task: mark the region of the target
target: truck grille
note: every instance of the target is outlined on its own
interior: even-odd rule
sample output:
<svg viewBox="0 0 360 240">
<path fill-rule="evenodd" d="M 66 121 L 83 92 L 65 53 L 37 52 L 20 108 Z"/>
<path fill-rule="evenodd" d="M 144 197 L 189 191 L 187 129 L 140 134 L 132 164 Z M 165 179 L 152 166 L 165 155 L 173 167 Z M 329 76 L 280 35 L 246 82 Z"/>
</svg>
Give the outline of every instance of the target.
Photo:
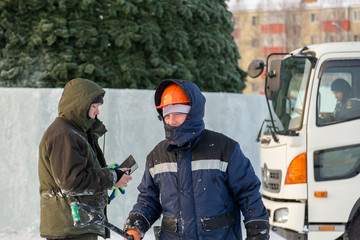
<svg viewBox="0 0 360 240">
<path fill-rule="evenodd" d="M 268 169 L 266 164 L 264 164 L 264 166 L 262 169 L 262 184 L 264 189 L 271 192 L 276 192 L 276 193 L 280 192 L 281 180 L 281 170 L 272 170 Z"/>
</svg>

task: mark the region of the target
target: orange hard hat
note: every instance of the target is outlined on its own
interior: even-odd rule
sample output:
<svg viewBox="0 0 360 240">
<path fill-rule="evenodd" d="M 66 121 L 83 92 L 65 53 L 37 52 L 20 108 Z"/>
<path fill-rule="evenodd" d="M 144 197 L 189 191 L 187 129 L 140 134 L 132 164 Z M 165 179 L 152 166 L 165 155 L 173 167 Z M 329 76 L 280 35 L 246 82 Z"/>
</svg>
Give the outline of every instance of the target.
<svg viewBox="0 0 360 240">
<path fill-rule="evenodd" d="M 160 105 L 155 108 L 159 109 L 167 105 L 178 104 L 190 103 L 190 101 L 188 97 L 185 93 L 181 88 L 181 87 L 174 83 L 172 83 L 166 87 L 162 94 L 161 99 Z"/>
</svg>

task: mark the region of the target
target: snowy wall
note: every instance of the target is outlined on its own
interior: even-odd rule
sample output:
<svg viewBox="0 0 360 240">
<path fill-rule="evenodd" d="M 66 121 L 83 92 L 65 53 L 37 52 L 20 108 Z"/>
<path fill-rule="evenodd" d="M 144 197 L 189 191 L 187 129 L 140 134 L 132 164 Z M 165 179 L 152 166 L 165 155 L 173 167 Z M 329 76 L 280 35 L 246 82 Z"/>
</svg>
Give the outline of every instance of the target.
<svg viewBox="0 0 360 240">
<path fill-rule="evenodd" d="M 38 162 L 38 146 L 43 133 L 57 115 L 57 106 L 63 89 L 26 89 L 0 88 L 0 122 L 1 126 L 0 143 L 0 232 L 38 232 L 40 209 L 39 203 Z M 137 186 L 140 182 L 144 168 L 146 156 L 158 142 L 164 138 L 163 124 L 157 118 L 157 114 L 153 104 L 153 90 L 123 90 L 106 89 L 105 102 L 101 108 L 99 117 L 104 123 L 108 130 L 105 137 L 105 154 L 108 164 L 122 162 L 129 154 L 133 155 L 139 164 L 139 168 L 133 175 L 133 181 L 130 182 L 125 195 L 119 195 L 109 206 L 109 221 L 121 228 L 137 196 Z M 238 141 L 245 155 L 251 160 L 256 172 L 260 177 L 259 154 L 259 143 L 255 141 L 261 124 L 267 113 L 265 96 L 217 93 L 205 93 L 206 100 L 205 125 L 208 129 L 221 132 Z"/>
</svg>

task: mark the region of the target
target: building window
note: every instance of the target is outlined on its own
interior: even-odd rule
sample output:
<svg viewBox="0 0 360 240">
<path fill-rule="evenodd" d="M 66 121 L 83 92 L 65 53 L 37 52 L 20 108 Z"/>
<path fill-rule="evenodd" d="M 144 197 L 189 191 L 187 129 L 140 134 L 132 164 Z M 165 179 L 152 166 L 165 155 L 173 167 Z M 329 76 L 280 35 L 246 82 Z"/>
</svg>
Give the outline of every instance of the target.
<svg viewBox="0 0 360 240">
<path fill-rule="evenodd" d="M 269 22 L 269 14 L 264 13 L 262 17 L 263 17 L 263 23 L 268 24 Z"/>
<path fill-rule="evenodd" d="M 252 16 L 252 21 L 251 19 L 252 25 L 253 26 L 259 26 L 259 17 L 257 16 Z"/>
<path fill-rule="evenodd" d="M 317 44 L 318 43 L 317 38 L 318 37 L 313 35 L 311 36 L 310 37 L 310 44 Z"/>
<path fill-rule="evenodd" d="M 292 14 L 292 24 L 296 24 L 298 22 L 297 19 L 297 14 Z"/>
<path fill-rule="evenodd" d="M 342 9 L 333 9 L 335 10 L 330 10 L 330 12 L 329 12 L 333 17 L 335 19 L 345 19 L 345 11 Z"/>
<path fill-rule="evenodd" d="M 310 23 L 319 23 L 319 14 L 313 13 L 311 13 L 310 16 Z"/>
<path fill-rule="evenodd" d="M 233 17 L 233 22 L 234 26 L 239 26 L 239 18 L 237 17 Z"/>
<path fill-rule="evenodd" d="M 329 38 L 329 42 L 335 42 L 335 37 L 332 35 L 330 35 Z"/>
<path fill-rule="evenodd" d="M 353 35 L 353 41 L 360 41 L 360 35 Z"/>
<path fill-rule="evenodd" d="M 260 43 L 259 45 L 259 39 L 257 38 L 253 38 L 251 41 L 251 47 L 254 48 L 259 48 Z"/>
<path fill-rule="evenodd" d="M 353 21 L 355 22 L 359 22 L 360 20 L 360 11 L 354 11 L 353 14 Z"/>
<path fill-rule="evenodd" d="M 257 87 L 256 83 L 252 82 L 251 85 L 251 91 L 254 92 L 258 90 Z"/>
</svg>

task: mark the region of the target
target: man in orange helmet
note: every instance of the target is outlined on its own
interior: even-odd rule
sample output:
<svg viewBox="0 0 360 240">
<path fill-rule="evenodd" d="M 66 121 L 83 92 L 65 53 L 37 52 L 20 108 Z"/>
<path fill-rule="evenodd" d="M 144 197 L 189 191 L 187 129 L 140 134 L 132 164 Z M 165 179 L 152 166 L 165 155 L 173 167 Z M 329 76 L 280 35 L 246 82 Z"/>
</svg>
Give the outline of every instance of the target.
<svg viewBox="0 0 360 240">
<path fill-rule="evenodd" d="M 269 239 L 269 231 L 268 214 L 262 202 L 259 191 L 260 181 L 256 176 L 250 162 L 243 154 L 238 143 L 222 134 L 205 129 L 204 120 L 205 98 L 198 87 L 193 82 L 172 79 L 161 82 L 155 93 L 155 105 L 165 129 L 165 140 L 161 141 L 148 155 L 146 166 L 142 181 L 138 188 L 140 192 L 137 200 L 125 223 L 124 229 L 137 240 L 141 239 L 155 221 L 162 215 L 161 229 L 158 238 L 162 240 L 185 239 L 204 239 L 209 240 L 228 239 L 242 239 L 240 210 L 244 217 L 244 221 L 247 232 L 247 240 L 262 240 Z"/>
</svg>

